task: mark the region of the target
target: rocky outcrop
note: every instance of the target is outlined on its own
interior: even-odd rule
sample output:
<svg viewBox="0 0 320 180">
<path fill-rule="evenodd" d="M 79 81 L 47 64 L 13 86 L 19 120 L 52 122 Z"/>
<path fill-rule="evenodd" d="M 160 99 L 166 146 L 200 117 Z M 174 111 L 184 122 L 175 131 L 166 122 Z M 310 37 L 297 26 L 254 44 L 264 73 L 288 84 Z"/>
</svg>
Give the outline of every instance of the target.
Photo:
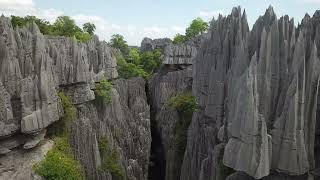
<svg viewBox="0 0 320 180">
<path fill-rule="evenodd" d="M 0 159 L 0 179 L 3 180 L 27 180 L 32 179 L 37 180 L 41 180 L 42 178 L 35 174 L 32 170 L 32 164 L 35 164 L 39 162 L 43 159 L 44 159 L 45 154 L 53 147 L 53 141 L 49 140 L 45 140 L 38 146 L 31 151 L 27 151 L 23 150 L 22 149 L 10 152 L 5 156 L 1 156 Z"/>
<path fill-rule="evenodd" d="M 72 38 L 44 36 L 40 32 L 36 24 L 32 24 L 26 27 L 13 29 L 10 20 L 2 16 L 0 20 L 0 100 L 0 154 L 3 155 L 0 160 L 2 171 L 0 177 L 11 177 L 29 179 L 36 179 L 36 176 L 28 176 L 32 170 L 32 161 L 38 157 L 30 156 L 23 165 L 28 162 L 28 168 L 24 167 L 18 171 L 16 166 L 12 171 L 10 163 L 3 163 L 3 160 L 12 159 L 12 163 L 16 162 L 19 167 L 25 155 L 36 153 L 39 145 L 44 140 L 47 129 L 55 128 L 56 123 L 64 115 L 58 92 L 63 91 L 65 95 L 69 97 L 76 108 L 77 117 L 72 124 L 70 140 L 76 159 L 80 161 L 88 179 L 112 180 L 112 174 L 108 171 L 101 171 L 101 156 L 98 146 L 98 140 L 102 138 L 108 139 L 108 144 L 119 156 L 119 163 L 126 178 L 133 180 L 142 180 L 148 178 L 148 166 L 151 142 L 150 123 L 150 114 L 145 89 L 145 79 L 137 78 L 128 80 L 118 79 L 116 67 L 115 51 L 104 42 L 100 42 L 96 37 L 85 43 L 81 43 Z M 112 103 L 108 105 L 97 104 L 94 90 L 96 84 L 103 79 L 107 79 L 113 82 L 113 87 L 111 95 Z M 16 153 L 20 155 L 11 156 Z"/>
<path fill-rule="evenodd" d="M 175 146 L 175 128 L 177 123 L 179 119 L 179 116 L 177 111 L 167 106 L 167 103 L 170 98 L 176 95 L 180 92 L 191 91 L 192 83 L 192 69 L 189 67 L 185 69 L 181 70 L 168 71 L 167 67 L 163 67 L 158 74 L 155 74 L 149 82 L 149 87 L 150 105 L 152 108 L 153 118 L 155 128 L 159 133 L 162 140 L 161 142 L 164 147 L 164 153 L 166 165 L 165 170 L 165 180 L 173 180 L 178 179 L 180 175 L 180 171 L 181 163 L 176 157 L 177 156 Z"/>
<path fill-rule="evenodd" d="M 166 45 L 164 52 L 164 59 L 163 64 L 170 65 L 192 65 L 192 61 L 196 54 L 196 47 L 187 45 L 186 44 L 176 45 L 171 44 L 167 46 Z"/>
<path fill-rule="evenodd" d="M 309 178 L 303 174 L 308 174 L 311 179 L 313 169 L 319 168 L 315 164 L 315 141 L 319 138 L 315 131 L 317 119 L 316 115 L 320 66 L 318 49 L 320 48 L 319 29 L 319 17 L 316 12 L 312 19 L 307 15 L 297 29 L 287 15 L 278 20 L 271 6 L 265 14 L 258 19 L 250 32 L 249 30 L 246 15 L 240 8 L 234 8 L 229 16 L 225 17 L 221 16 L 212 24 L 211 37 L 202 44 L 193 63 L 193 93 L 201 107 L 199 112 L 194 113 L 192 122 L 189 128 L 188 141 L 181 172 L 180 179 L 189 180 L 205 178 L 216 179 L 212 172 L 220 171 L 214 159 L 219 159 L 219 157 L 212 158 L 216 148 L 220 143 L 226 143 L 223 156 L 223 164 L 237 171 L 243 172 L 257 179 L 264 178 L 279 177 L 276 179 L 286 179 L 290 176 L 304 179 Z M 284 176 L 278 174 L 274 175 L 270 174 L 273 170 L 282 172 Z M 231 175 L 228 179 L 235 179 Z"/>
<path fill-rule="evenodd" d="M 172 44 L 172 40 L 168 38 L 156 39 L 144 38 L 141 43 L 140 51 L 143 52 L 148 51 L 152 51 L 156 49 L 162 49 L 162 50 L 167 46 L 171 44 Z"/>
<path fill-rule="evenodd" d="M 99 152 L 98 145 L 99 139 L 104 138 L 108 139 L 108 144 L 120 154 L 120 163 L 128 178 L 132 180 L 147 179 L 148 175 L 148 166 L 151 142 L 150 121 L 150 112 L 145 92 L 145 81 L 141 78 L 126 80 L 114 80 L 114 88 L 112 91 L 112 97 L 111 104 L 102 106 L 96 104 L 95 101 L 91 101 L 77 105 L 78 117 L 74 123 L 71 135 L 71 143 L 75 152 L 75 156 L 79 159 L 85 170 L 88 179 L 107 180 L 112 180 L 112 176 L 110 173 L 101 171 L 101 156 Z"/>
</svg>

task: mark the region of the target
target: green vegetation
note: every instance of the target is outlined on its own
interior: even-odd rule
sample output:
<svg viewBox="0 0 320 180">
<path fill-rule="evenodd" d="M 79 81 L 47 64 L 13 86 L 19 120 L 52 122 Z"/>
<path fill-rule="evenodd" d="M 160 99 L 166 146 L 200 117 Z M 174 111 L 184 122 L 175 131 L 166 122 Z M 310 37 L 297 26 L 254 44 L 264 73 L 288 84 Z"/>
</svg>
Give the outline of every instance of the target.
<svg viewBox="0 0 320 180">
<path fill-rule="evenodd" d="M 123 36 L 119 34 L 116 34 L 112 35 L 112 36 L 110 40 L 109 45 L 114 48 L 119 49 L 122 54 L 122 55 L 127 56 L 129 53 L 129 47 L 126 41 L 125 41 Z"/>
<path fill-rule="evenodd" d="M 193 112 L 197 110 L 198 109 L 198 105 L 194 96 L 189 92 L 181 92 L 183 93 L 178 93 L 177 95 L 170 98 L 167 103 L 168 106 L 178 111 L 179 117 L 175 125 L 174 134 L 174 143 L 175 157 L 175 161 L 178 165 L 179 168 L 182 162 L 187 142 L 187 131 L 192 119 Z M 180 169 L 178 169 L 174 172 L 178 175 L 180 174 Z"/>
<path fill-rule="evenodd" d="M 113 179 L 120 180 L 125 180 L 126 178 L 125 173 L 122 167 L 119 162 L 119 156 L 118 152 L 113 149 L 108 145 L 108 141 L 106 137 L 101 137 L 98 142 L 98 145 L 101 158 L 102 161 L 101 166 L 101 170 L 104 171 L 109 171 L 111 174 Z"/>
<path fill-rule="evenodd" d="M 96 28 L 96 26 L 92 23 L 88 23 L 90 22 L 83 24 L 83 30 L 91 35 L 93 35 Z"/>
<path fill-rule="evenodd" d="M 76 116 L 76 109 L 73 105 L 71 101 L 70 97 L 66 96 L 62 91 L 58 93 L 59 98 L 60 97 L 62 104 L 64 112 L 64 117 L 63 117 L 65 121 L 69 123 L 70 122 L 74 120 Z"/>
<path fill-rule="evenodd" d="M 183 43 L 205 32 L 206 32 L 209 26 L 207 22 L 198 17 L 199 18 L 194 19 L 186 30 L 186 31 L 185 35 L 178 34 L 174 37 L 173 42 L 174 44 L 178 44 Z"/>
<path fill-rule="evenodd" d="M 75 160 L 70 146 L 68 142 L 67 138 L 63 138 L 59 137 L 61 138 L 54 138 L 55 144 L 52 150 L 48 151 L 48 152 L 45 157 L 45 159 L 38 163 L 33 166 L 34 171 L 41 176 L 48 180 L 80 180 L 84 179 L 84 173 L 82 168 L 79 162 Z"/>
<path fill-rule="evenodd" d="M 149 51 L 145 52 L 141 54 L 140 59 L 140 64 L 145 71 L 149 74 L 151 74 L 155 72 L 160 66 L 162 62 L 162 54 L 160 50 L 156 49 L 157 50 Z"/>
<path fill-rule="evenodd" d="M 11 16 L 11 22 L 14 28 L 18 27 L 22 27 L 33 22 L 38 25 L 39 28 L 41 32 L 45 35 L 56 35 L 63 36 L 74 37 L 81 42 L 85 42 L 90 40 L 92 37 L 96 28 L 94 24 L 90 23 L 86 23 L 83 25 L 83 29 L 82 29 L 76 25 L 75 21 L 68 16 L 59 16 L 53 24 L 51 24 L 47 21 L 43 19 L 40 19 L 34 16 L 27 16 L 23 17 L 15 16 Z"/>
<path fill-rule="evenodd" d="M 123 36 L 116 34 L 117 35 L 113 35 L 111 41 L 108 43 L 113 47 L 119 49 L 121 53 L 117 55 L 117 71 L 118 69 L 119 76 L 126 79 L 134 77 L 140 77 L 147 78 L 151 76 L 161 65 L 162 61 L 162 53 L 161 51 L 157 49 L 152 51 L 140 52 L 138 49 L 134 48 L 129 49 L 127 44 L 123 37 Z"/>
<path fill-rule="evenodd" d="M 98 83 L 96 85 L 95 93 L 98 98 L 96 99 L 99 101 L 104 104 L 110 104 L 111 102 L 111 96 L 112 84 L 108 81 L 105 79 L 103 79 Z"/>
<path fill-rule="evenodd" d="M 141 67 L 136 65 L 132 63 L 128 63 L 122 56 L 118 56 L 117 59 L 117 69 L 120 77 L 127 79 L 134 77 L 139 77 L 148 78 L 149 76 L 150 75 L 141 68 Z"/>
<path fill-rule="evenodd" d="M 179 112 L 184 113 L 182 114 L 187 114 L 192 113 L 198 109 L 198 105 L 194 96 L 189 92 L 182 92 L 180 93 L 179 93 L 175 96 L 170 98 L 167 104 L 168 104 L 168 106 L 175 109 Z"/>
<path fill-rule="evenodd" d="M 182 35 L 178 33 L 179 34 L 176 34 L 173 40 L 173 43 L 176 44 L 181 44 L 185 42 L 186 42 L 186 36 L 184 35 Z"/>
</svg>

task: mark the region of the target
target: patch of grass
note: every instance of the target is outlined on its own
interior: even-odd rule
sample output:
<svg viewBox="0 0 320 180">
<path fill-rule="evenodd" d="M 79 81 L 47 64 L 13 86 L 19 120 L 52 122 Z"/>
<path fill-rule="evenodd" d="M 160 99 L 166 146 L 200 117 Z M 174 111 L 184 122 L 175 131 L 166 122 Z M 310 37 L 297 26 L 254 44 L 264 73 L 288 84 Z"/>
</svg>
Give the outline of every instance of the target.
<svg viewBox="0 0 320 180">
<path fill-rule="evenodd" d="M 45 159 L 38 163 L 33 166 L 34 171 L 41 176 L 48 180 L 83 180 L 84 178 L 84 172 L 79 162 L 75 160 L 70 146 L 66 137 L 58 137 L 54 139 L 55 143 L 55 144 L 52 150 L 48 151 L 48 152 L 45 157 Z"/>
<path fill-rule="evenodd" d="M 111 96 L 112 84 L 108 81 L 106 79 L 102 79 L 99 83 L 96 84 L 95 94 L 97 98 L 97 100 L 101 103 L 106 104 L 110 104 L 112 99 Z"/>
<path fill-rule="evenodd" d="M 106 137 L 101 137 L 98 142 L 98 145 L 101 158 L 102 162 L 101 163 L 101 170 L 110 172 L 114 180 L 125 180 L 126 178 L 125 173 L 122 167 L 119 162 L 119 153 L 113 149 L 108 145 L 108 141 Z"/>
</svg>

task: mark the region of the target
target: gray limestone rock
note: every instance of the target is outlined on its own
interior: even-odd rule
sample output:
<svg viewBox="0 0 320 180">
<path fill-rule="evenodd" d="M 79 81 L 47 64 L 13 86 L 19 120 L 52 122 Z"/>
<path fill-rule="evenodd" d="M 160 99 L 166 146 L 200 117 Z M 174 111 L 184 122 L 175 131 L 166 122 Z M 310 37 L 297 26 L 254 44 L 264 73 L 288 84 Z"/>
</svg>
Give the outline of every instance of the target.
<svg viewBox="0 0 320 180">
<path fill-rule="evenodd" d="M 319 58 L 320 38 L 318 30 L 320 28 L 316 14 L 313 18 L 306 16 L 298 28 L 294 27 L 293 21 L 287 15 L 278 19 L 271 6 L 256 22 L 250 32 L 245 13 L 239 8 L 234 8 L 229 16 L 225 17 L 221 16 L 213 22 L 209 32 L 211 36 L 202 43 L 193 62 L 193 93 L 197 98 L 201 110 L 193 115 L 193 120 L 189 128 L 188 141 L 181 172 L 180 180 L 188 180 L 199 179 L 205 176 L 205 169 L 217 170 L 214 161 L 208 161 L 212 156 L 214 148 L 221 142 L 226 143 L 223 160 L 224 165 L 245 173 L 257 179 L 277 178 L 271 172 L 275 170 L 283 173 L 282 179 L 298 179 L 306 173 L 312 173 L 314 168 L 320 168 L 316 160 L 319 155 L 318 146 L 319 134 L 316 129 L 319 123 L 317 102 L 319 81 Z"/>
<path fill-rule="evenodd" d="M 141 45 L 140 49 L 142 52 L 155 50 L 156 49 L 160 49 L 164 50 L 165 47 L 171 44 L 172 44 L 172 43 L 171 39 L 167 38 L 159 39 L 155 39 L 153 40 L 149 38 L 144 38 L 141 43 Z"/>
</svg>

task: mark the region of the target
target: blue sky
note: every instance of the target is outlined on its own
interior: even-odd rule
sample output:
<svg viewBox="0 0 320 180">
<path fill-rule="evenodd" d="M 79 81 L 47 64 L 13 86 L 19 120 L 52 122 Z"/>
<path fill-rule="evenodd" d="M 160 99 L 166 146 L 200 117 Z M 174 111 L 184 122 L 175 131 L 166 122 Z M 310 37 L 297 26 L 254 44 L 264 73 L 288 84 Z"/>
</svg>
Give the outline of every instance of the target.
<svg viewBox="0 0 320 180">
<path fill-rule="evenodd" d="M 250 28 L 259 15 L 263 15 L 266 8 L 270 5 L 272 5 L 278 17 L 287 14 L 291 17 L 294 17 L 296 23 L 300 21 L 306 13 L 313 14 L 317 8 L 320 9 L 320 0 L 196 0 L 198 1 L 183 0 L 91 0 L 0 0 L 0 13 L 7 15 L 13 14 L 18 15 L 25 15 L 30 14 L 39 16 L 53 22 L 56 17 L 60 15 L 68 15 L 75 19 L 78 25 L 88 22 L 92 22 L 96 24 L 97 28 L 96 32 L 101 40 L 108 40 L 112 34 L 118 33 L 123 35 L 130 45 L 139 45 L 143 37 L 159 38 L 164 37 L 172 38 L 177 33 L 184 33 L 185 29 L 194 18 L 200 17 L 208 21 L 214 16 L 216 17 L 219 13 L 225 15 L 231 12 L 232 7 L 239 5 L 246 10 Z"/>
</svg>

